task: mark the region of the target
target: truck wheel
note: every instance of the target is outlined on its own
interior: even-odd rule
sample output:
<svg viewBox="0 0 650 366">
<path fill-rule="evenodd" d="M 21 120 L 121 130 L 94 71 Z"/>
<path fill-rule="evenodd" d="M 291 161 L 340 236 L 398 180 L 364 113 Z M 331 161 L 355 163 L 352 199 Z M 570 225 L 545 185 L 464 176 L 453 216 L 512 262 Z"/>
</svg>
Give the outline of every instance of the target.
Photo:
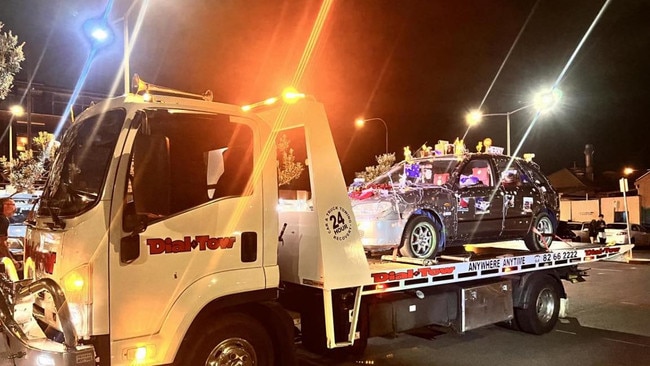
<svg viewBox="0 0 650 366">
<path fill-rule="evenodd" d="M 557 285 L 552 277 L 546 276 L 540 276 L 531 279 L 531 281 L 528 285 L 529 289 L 528 303 L 526 308 L 515 308 L 515 315 L 516 323 L 520 330 L 533 334 L 543 334 L 552 330 L 557 322 L 560 308 L 560 297 Z"/>
<path fill-rule="evenodd" d="M 554 221 L 548 213 L 544 211 L 537 214 L 534 218 L 529 231 L 524 238 L 524 242 L 529 250 L 534 252 L 537 251 L 545 250 L 551 245 L 555 229 Z M 537 233 L 548 234 L 550 235 L 540 235 Z"/>
<path fill-rule="evenodd" d="M 409 257 L 421 259 L 433 258 L 438 253 L 441 239 L 440 235 L 441 231 L 440 226 L 430 214 L 425 214 L 417 216 L 408 222 L 405 228 L 402 243 L 399 249 L 401 255 L 405 257 Z"/>
<path fill-rule="evenodd" d="M 196 337 L 188 341 L 188 348 L 183 351 L 180 365 L 261 365 L 273 365 L 274 356 L 272 342 L 266 330 L 258 321 L 244 314 L 232 313 L 220 317 L 208 326 L 195 333 Z"/>
</svg>

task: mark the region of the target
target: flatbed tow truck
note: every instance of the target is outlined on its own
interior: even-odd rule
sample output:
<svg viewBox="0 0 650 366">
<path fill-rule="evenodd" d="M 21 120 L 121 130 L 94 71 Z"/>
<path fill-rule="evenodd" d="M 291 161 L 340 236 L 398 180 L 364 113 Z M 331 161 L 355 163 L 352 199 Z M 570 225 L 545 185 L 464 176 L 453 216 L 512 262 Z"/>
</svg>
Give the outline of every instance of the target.
<svg viewBox="0 0 650 366">
<path fill-rule="evenodd" d="M 419 327 L 431 325 L 446 326 L 460 333 L 490 324 L 503 323 L 515 329 L 534 334 L 543 334 L 553 329 L 560 314 L 566 314 L 568 303 L 562 280 L 572 283 L 584 282 L 588 268 L 577 267 L 602 260 L 625 261 L 634 245 L 600 245 L 554 241 L 549 251 L 533 253 L 527 250 L 523 241 L 514 240 L 475 245 L 466 245 L 465 249 L 455 254 L 445 254 L 435 259 L 422 259 L 406 258 L 395 255 L 384 255 L 368 258 L 371 280 L 358 288 L 357 311 L 348 315 L 358 315 L 356 332 L 340 337 L 341 342 L 328 343 L 327 348 L 343 347 L 346 353 L 358 355 L 365 347 L 368 338 L 376 336 L 390 336 Z M 328 339 L 337 339 L 336 316 L 331 320 L 334 324 L 311 324 L 319 315 L 320 295 L 317 303 L 309 303 L 303 288 L 299 295 L 304 306 L 300 309 L 308 325 L 303 331 L 303 342 L 307 349 L 322 354 L 324 338 L 310 334 L 312 329 L 329 330 Z M 340 309 L 341 303 L 326 304 L 329 298 L 325 297 L 325 308 Z M 352 294 L 339 294 L 338 298 L 350 298 Z"/>
<path fill-rule="evenodd" d="M 451 327 L 462 332 L 490 323 L 509 322 L 523 331 L 540 334 L 553 329 L 565 294 L 561 280 L 581 281 L 583 273 L 577 265 L 623 256 L 633 245 L 563 247 L 555 241 L 549 251 L 537 253 L 513 250 L 519 243 L 502 243 L 464 248 L 468 252 L 420 262 L 391 255 L 368 258 L 362 244 L 323 105 L 298 93 L 274 98 L 245 107 L 212 102 L 209 93 L 198 95 L 172 90 L 136 80 L 137 91 L 90 106 L 65 134 L 37 210 L 28 230 L 23 278 L 19 277 L 9 260 L 0 276 L 0 357 L 9 365 L 290 365 L 295 363 L 295 327 L 299 328 L 302 345 L 315 352 L 363 353 L 369 337 L 392 334 L 432 323 Z M 290 131 L 306 146 L 307 193 L 287 198 L 278 191 L 278 164 L 274 153 L 279 135 Z"/>
</svg>

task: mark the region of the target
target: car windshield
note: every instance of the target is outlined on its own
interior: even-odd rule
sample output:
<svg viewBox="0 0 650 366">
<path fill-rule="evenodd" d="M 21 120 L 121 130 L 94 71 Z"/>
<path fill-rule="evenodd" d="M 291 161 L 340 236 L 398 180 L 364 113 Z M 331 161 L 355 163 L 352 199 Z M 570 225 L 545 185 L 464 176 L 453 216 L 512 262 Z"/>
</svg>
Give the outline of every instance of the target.
<svg viewBox="0 0 650 366">
<path fill-rule="evenodd" d="M 76 123 L 68 130 L 63 138 L 62 144 L 51 170 L 49 180 L 43 194 L 38 213 L 44 215 L 72 215 L 80 213 L 92 207 L 98 200 L 104 182 L 109 163 L 113 155 L 118 137 L 124 123 L 125 111 L 120 109 L 93 116 Z"/>
<path fill-rule="evenodd" d="M 441 185 L 446 183 L 458 165 L 458 160 L 454 157 L 433 157 L 424 159 L 418 159 L 410 163 L 403 161 L 395 165 L 387 172 L 381 175 L 368 183 L 368 186 L 374 186 L 413 185 Z"/>
</svg>

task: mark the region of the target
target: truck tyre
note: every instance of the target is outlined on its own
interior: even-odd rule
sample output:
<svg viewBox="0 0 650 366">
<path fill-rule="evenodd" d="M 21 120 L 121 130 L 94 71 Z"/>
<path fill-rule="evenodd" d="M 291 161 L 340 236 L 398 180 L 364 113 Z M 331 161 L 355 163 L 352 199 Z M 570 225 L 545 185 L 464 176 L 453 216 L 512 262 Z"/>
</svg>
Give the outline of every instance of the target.
<svg viewBox="0 0 650 366">
<path fill-rule="evenodd" d="M 534 216 L 528 234 L 524 237 L 524 241 L 528 249 L 533 252 L 545 250 L 550 247 L 553 240 L 553 235 L 555 231 L 555 224 L 553 219 L 546 211 L 542 211 Z M 549 235 L 539 235 L 539 233 L 547 234 Z"/>
<path fill-rule="evenodd" d="M 415 217 L 408 222 L 405 228 L 401 244 L 399 251 L 402 256 L 421 259 L 426 259 L 433 258 L 440 252 L 441 234 L 441 228 L 437 221 L 429 214 L 422 214 Z"/>
<path fill-rule="evenodd" d="M 557 322 L 560 308 L 560 297 L 558 285 L 552 277 L 548 276 L 534 276 L 528 284 L 528 302 L 526 308 L 515 308 L 515 323 L 519 329 L 525 332 L 538 335 L 546 333 L 552 330 L 555 326 Z"/>
<path fill-rule="evenodd" d="M 266 330 L 259 322 L 247 315 L 239 313 L 229 313 L 216 319 L 209 325 L 195 333 L 195 338 L 189 340 L 187 349 L 183 350 L 181 355 L 182 359 L 178 365 L 252 365 L 269 366 L 273 365 L 274 355 L 272 342 Z"/>
</svg>

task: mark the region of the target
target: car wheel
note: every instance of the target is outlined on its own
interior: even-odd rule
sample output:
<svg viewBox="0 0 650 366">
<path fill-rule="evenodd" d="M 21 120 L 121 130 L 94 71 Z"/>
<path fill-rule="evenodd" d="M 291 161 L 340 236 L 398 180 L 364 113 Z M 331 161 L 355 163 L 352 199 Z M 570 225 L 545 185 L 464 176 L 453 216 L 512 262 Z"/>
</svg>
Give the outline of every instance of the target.
<svg viewBox="0 0 650 366">
<path fill-rule="evenodd" d="M 423 259 L 433 258 L 440 250 L 441 236 L 440 238 L 441 228 L 437 221 L 430 214 L 423 214 L 415 217 L 406 225 L 401 245 L 399 249 L 401 256 Z"/>
<path fill-rule="evenodd" d="M 543 211 L 536 214 L 534 218 L 528 233 L 524 238 L 526 246 L 530 251 L 536 251 L 545 250 L 550 247 L 551 243 L 552 243 L 555 226 L 553 219 L 547 212 Z M 539 235 L 541 234 L 547 234 L 545 235 Z"/>
</svg>

